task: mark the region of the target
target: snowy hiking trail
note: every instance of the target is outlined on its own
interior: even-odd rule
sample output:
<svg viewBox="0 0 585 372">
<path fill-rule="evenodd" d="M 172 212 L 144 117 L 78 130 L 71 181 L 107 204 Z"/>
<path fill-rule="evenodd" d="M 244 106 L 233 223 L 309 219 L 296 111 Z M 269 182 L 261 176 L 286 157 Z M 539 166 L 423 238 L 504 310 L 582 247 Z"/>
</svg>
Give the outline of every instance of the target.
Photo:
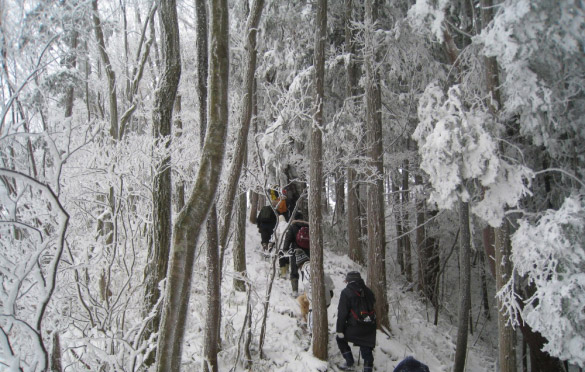
<svg viewBox="0 0 585 372">
<path fill-rule="evenodd" d="M 248 222 L 246 232 L 246 254 L 248 274 L 253 290 L 251 298 L 253 303 L 252 326 L 253 337 L 251 348 L 253 363 L 252 371 L 298 372 L 313 371 L 336 371 L 335 366 L 343 362 L 335 340 L 335 325 L 340 292 L 345 287 L 344 278 L 347 272 L 353 270 L 360 271 L 365 280 L 366 270 L 346 257 L 326 250 L 324 256 L 324 269 L 334 281 L 334 295 L 328 311 L 329 344 L 328 348 L 329 362 L 323 362 L 312 356 L 310 345 L 310 335 L 301 324 L 299 303 L 291 295 L 290 277 L 278 278 L 278 260 L 269 306 L 263 350 L 266 360 L 259 360 L 258 345 L 263 313 L 263 303 L 270 278 L 272 260 L 264 258 L 261 252 L 260 237 L 256 227 Z M 400 283 L 395 283 L 389 278 L 388 298 L 390 305 L 391 338 L 378 330 L 377 344 L 374 350 L 374 371 L 391 371 L 405 357 L 411 355 L 428 365 L 432 372 L 446 372 L 451 370 L 455 349 L 457 326 L 441 320 L 436 328 L 433 324 L 434 309 L 420 301 L 414 292 L 402 292 Z M 224 348 L 219 355 L 219 371 L 244 371 L 241 362 L 244 358 L 243 345 L 240 351 L 239 362 L 234 369 L 239 339 L 246 310 L 246 292 L 234 292 L 232 283 L 233 273 L 232 253 L 230 247 L 226 254 L 224 279 L 222 285 L 222 339 Z M 185 369 L 200 366 L 203 347 L 203 329 L 205 317 L 205 271 L 198 267 L 196 276 L 200 277 L 202 288 L 197 289 L 191 298 L 191 313 L 193 317 L 189 322 L 183 358 Z M 466 370 L 474 372 L 496 371 L 493 345 L 483 345 L 481 341 L 476 342 L 477 335 L 470 335 L 468 341 L 468 357 Z M 358 347 L 352 347 L 354 358 L 359 364 L 356 370 L 361 371 L 363 366 Z M 283 231 L 285 224 L 280 223 L 278 229 Z M 300 283 L 299 291 L 304 287 Z M 205 260 L 200 258 L 198 264 Z"/>
</svg>

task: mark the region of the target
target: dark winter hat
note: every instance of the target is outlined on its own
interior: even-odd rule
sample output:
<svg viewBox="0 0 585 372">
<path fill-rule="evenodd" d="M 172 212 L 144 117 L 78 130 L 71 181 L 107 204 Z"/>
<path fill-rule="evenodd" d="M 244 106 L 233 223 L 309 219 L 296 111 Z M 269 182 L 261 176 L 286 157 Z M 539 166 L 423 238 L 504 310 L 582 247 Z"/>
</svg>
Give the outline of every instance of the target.
<svg viewBox="0 0 585 372">
<path fill-rule="evenodd" d="M 298 267 L 308 261 L 309 261 L 309 258 L 303 250 L 298 248 L 296 249 L 295 250 L 296 263 L 297 267 Z"/>
<path fill-rule="evenodd" d="M 429 367 L 415 359 L 411 355 L 399 363 L 394 370 L 394 372 L 429 372 Z"/>
<path fill-rule="evenodd" d="M 356 281 L 360 279 L 362 279 L 360 273 L 357 271 L 351 271 L 346 274 L 346 276 L 345 281 L 348 283 Z"/>
</svg>

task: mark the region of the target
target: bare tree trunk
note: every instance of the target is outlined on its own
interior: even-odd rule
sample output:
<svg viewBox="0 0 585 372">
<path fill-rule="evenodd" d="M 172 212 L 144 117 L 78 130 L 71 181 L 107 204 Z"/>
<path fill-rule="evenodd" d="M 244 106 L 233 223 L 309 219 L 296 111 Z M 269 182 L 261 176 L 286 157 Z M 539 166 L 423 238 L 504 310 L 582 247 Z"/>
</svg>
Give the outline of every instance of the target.
<svg viewBox="0 0 585 372">
<path fill-rule="evenodd" d="M 426 208 L 424 196 L 418 193 L 415 195 L 416 205 L 416 243 L 418 258 L 418 271 L 417 275 L 418 279 L 418 289 L 423 292 L 429 301 L 430 299 L 429 294 L 433 292 L 426 280 L 426 275 L 428 268 L 428 258 L 425 224 L 425 210 Z M 422 176 L 419 174 L 415 174 L 415 186 L 422 186 Z"/>
<path fill-rule="evenodd" d="M 228 17 L 227 0 L 212 0 L 210 8 L 211 9 L 209 98 L 208 106 L 209 125 L 197 175 L 191 196 L 177 218 L 174 231 L 166 294 L 158 344 L 157 372 L 176 371 L 181 370 L 181 355 L 186 323 L 196 245 L 202 226 L 214 200 L 223 163 L 228 119 L 228 82 L 229 60 Z"/>
<path fill-rule="evenodd" d="M 233 280 L 234 288 L 237 291 L 246 291 L 246 283 L 244 278 L 246 277 L 246 252 L 245 241 L 246 233 L 245 235 L 246 227 L 246 192 L 241 192 L 237 198 L 236 207 L 235 236 L 233 246 L 233 261 L 235 276 Z"/>
<path fill-rule="evenodd" d="M 202 371 L 207 372 L 218 372 L 217 355 L 219 348 L 219 331 L 221 316 L 220 310 L 221 303 L 221 270 L 219 262 L 219 252 L 217 222 L 216 208 L 212 205 L 207 221 L 207 253 L 206 257 L 207 273 L 207 289 L 206 293 L 207 309 L 204 332 L 203 353 L 203 360 Z"/>
<path fill-rule="evenodd" d="M 365 264 L 364 254 L 360 240 L 361 232 L 361 225 L 359 209 L 359 195 L 358 191 L 359 185 L 356 181 L 356 177 L 357 173 L 353 167 L 347 167 L 347 223 L 349 250 L 349 256 L 353 261 L 361 264 Z M 345 0 L 345 17 L 344 21 L 345 25 L 345 43 L 347 52 L 349 53 L 348 64 L 346 68 L 347 77 L 346 98 L 356 96 L 358 89 L 357 85 L 359 70 L 355 60 L 355 43 L 355 33 L 352 28 L 353 14 L 353 0 Z"/>
<path fill-rule="evenodd" d="M 198 72 L 197 77 L 197 86 L 199 106 L 200 140 L 200 146 L 203 147 L 207 126 L 207 90 L 208 68 L 208 21 L 206 1 L 204 0 L 195 0 L 195 4 L 197 23 L 197 68 Z"/>
<path fill-rule="evenodd" d="M 184 207 L 185 203 L 185 188 L 184 181 L 181 179 L 176 182 L 175 194 L 176 202 L 176 210 L 179 211 Z M 181 112 L 181 96 L 177 95 L 175 102 L 175 107 L 174 109 L 176 113 L 175 126 L 176 129 L 175 132 L 177 138 L 180 138 L 182 135 L 183 126 L 180 114 Z"/>
<path fill-rule="evenodd" d="M 459 318 L 456 348 L 453 371 L 456 372 L 461 372 L 465 371 L 467 351 L 469 316 L 471 302 L 470 299 L 470 278 L 471 280 L 470 259 L 471 241 L 469 215 L 469 206 L 467 202 L 459 201 L 460 213 L 460 229 L 461 233 L 460 248 L 460 265 L 462 274 L 460 278 L 460 295 Z"/>
<path fill-rule="evenodd" d="M 325 44 L 327 40 L 327 0 L 318 0 L 316 18 L 314 62 L 315 70 L 315 91 L 314 100 L 316 109 L 311 130 L 309 191 L 309 214 L 311 249 L 311 280 L 313 315 L 313 355 L 322 360 L 327 360 L 328 354 L 328 333 L 327 310 L 325 302 L 325 293 L 323 259 L 323 243 L 321 199 L 323 190 L 323 171 L 322 164 L 323 160 L 322 133 L 324 102 L 325 54 Z"/>
<path fill-rule="evenodd" d="M 53 331 L 52 338 L 52 343 L 50 355 L 50 372 L 63 372 L 62 365 L 62 353 L 60 343 L 60 339 L 58 331 Z"/>
<path fill-rule="evenodd" d="M 92 4 L 93 12 L 92 16 L 99 53 L 103 63 L 108 83 L 108 96 L 110 112 L 110 135 L 115 140 L 119 140 L 118 125 L 118 113 L 117 98 L 116 77 L 114 72 L 106 49 L 104 36 L 98 11 L 98 4 L 97 0 L 92 0 Z"/>
<path fill-rule="evenodd" d="M 241 172 L 244 156 L 247 151 L 247 145 L 249 129 L 252 119 L 254 88 L 254 78 L 256 67 L 257 54 L 256 45 L 256 38 L 258 27 L 264 4 L 264 0 L 254 0 L 248 19 L 246 28 L 247 32 L 246 48 L 248 53 L 247 65 L 244 73 L 245 91 L 242 100 L 243 114 L 242 112 L 241 123 L 237 137 L 237 141 L 228 174 L 227 186 L 220 203 L 222 210 L 220 217 L 219 244 L 223 252 L 226 243 L 231 220 L 233 203 Z"/>
<path fill-rule="evenodd" d="M 259 194 L 252 190 L 249 191 L 250 209 L 249 220 L 251 224 L 256 224 L 257 220 L 257 215 L 259 207 Z"/>
<path fill-rule="evenodd" d="M 495 229 L 495 249 L 496 287 L 498 290 L 504 286 L 512 276 L 512 264 L 510 260 L 511 252 L 511 244 L 509 238 L 509 224 L 505 221 L 501 227 Z M 509 325 L 507 316 L 499 310 L 498 315 L 498 337 L 499 363 L 501 372 L 516 372 L 516 353 L 515 330 Z M 502 309 L 502 303 L 498 298 L 498 309 Z"/>
<path fill-rule="evenodd" d="M 386 290 L 386 253 L 384 204 L 383 199 L 383 146 L 382 142 L 381 101 L 379 82 L 375 67 L 375 49 L 373 43 L 374 26 L 377 19 L 377 9 L 379 4 L 374 0 L 366 0 L 365 7 L 366 29 L 364 55 L 366 78 L 366 118 L 368 158 L 370 168 L 375 169 L 367 191 L 368 241 L 368 284 L 376 296 L 375 310 L 378 317 L 378 327 L 390 330 L 389 315 L 389 309 Z"/>
<path fill-rule="evenodd" d="M 335 202 L 334 217 L 334 221 L 338 222 L 341 221 L 345 212 L 345 180 L 344 173 L 342 168 L 338 168 L 335 174 Z"/>
<path fill-rule="evenodd" d="M 149 253 L 149 263 L 146 275 L 146 303 L 148 312 L 152 309 L 160 298 L 159 283 L 166 278 L 171 245 L 172 227 L 172 206 L 171 159 L 170 154 L 165 156 L 155 168 L 155 173 L 153 183 L 153 234 L 152 249 Z M 178 22 L 176 12 L 176 5 L 173 3 L 161 6 L 159 16 L 163 49 L 163 67 L 164 71 L 155 94 L 153 113 L 153 137 L 156 142 L 163 143 L 166 149 L 170 149 L 172 128 L 173 108 L 181 73 L 180 51 Z M 145 335 L 146 339 L 150 338 L 150 334 L 158 330 L 161 316 L 159 311 L 153 318 L 151 325 Z M 155 356 L 153 352 L 146 361 L 146 365 L 152 365 L 155 361 Z"/>
<path fill-rule="evenodd" d="M 403 164 L 402 179 L 402 214 L 403 218 L 402 222 L 403 226 L 403 246 L 403 254 L 406 278 L 408 282 L 413 282 L 412 264 L 411 245 L 410 234 L 406 233 L 409 231 L 409 222 L 410 218 L 409 213 L 410 191 L 409 190 L 409 161 L 405 160 Z"/>
<path fill-rule="evenodd" d="M 69 53 L 65 58 L 64 64 L 67 69 L 74 70 L 77 64 L 77 56 L 78 36 L 78 32 L 74 30 L 70 32 L 69 31 L 67 40 L 70 48 Z M 74 96 L 74 86 L 75 85 L 71 84 L 66 88 L 64 101 L 65 105 L 65 117 L 71 117 L 73 112 Z"/>
<path fill-rule="evenodd" d="M 349 251 L 349 258 L 358 263 L 363 264 L 365 263 L 363 250 L 359 238 L 360 238 L 361 226 L 359 215 L 358 199 L 357 190 L 357 186 L 354 182 L 356 175 L 356 171 L 352 168 L 348 168 L 348 203 L 347 213 L 348 229 Z"/>
<path fill-rule="evenodd" d="M 397 238 L 397 261 L 399 265 L 401 275 L 405 275 L 404 254 L 404 237 L 402 236 L 404 231 L 402 224 L 402 214 L 401 212 L 402 208 L 400 190 L 398 183 L 399 174 L 396 170 L 392 179 L 392 190 L 394 197 L 394 215 L 396 228 Z"/>
<path fill-rule="evenodd" d="M 485 267 L 485 252 L 480 250 L 478 253 L 480 257 L 480 273 L 481 287 L 483 307 L 484 315 L 487 319 L 491 318 L 490 314 L 489 297 L 487 283 L 487 279 Z"/>
</svg>

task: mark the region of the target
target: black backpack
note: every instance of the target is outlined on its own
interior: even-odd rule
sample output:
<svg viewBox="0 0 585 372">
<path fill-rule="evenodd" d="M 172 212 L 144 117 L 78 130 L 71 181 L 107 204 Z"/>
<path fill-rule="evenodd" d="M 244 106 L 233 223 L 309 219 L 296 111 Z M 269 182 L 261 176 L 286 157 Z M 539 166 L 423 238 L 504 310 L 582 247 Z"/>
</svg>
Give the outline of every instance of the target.
<svg viewBox="0 0 585 372">
<path fill-rule="evenodd" d="M 258 221 L 262 222 L 266 222 L 270 221 L 275 220 L 275 217 L 274 212 L 270 206 L 265 206 L 261 208 L 258 218 Z"/>
<path fill-rule="evenodd" d="M 351 318 L 350 322 L 355 325 L 362 326 L 376 326 L 376 315 L 374 307 L 374 300 L 367 290 L 364 289 L 359 291 L 352 291 L 356 294 L 355 301 L 352 301 L 352 306 L 350 310 Z"/>
</svg>

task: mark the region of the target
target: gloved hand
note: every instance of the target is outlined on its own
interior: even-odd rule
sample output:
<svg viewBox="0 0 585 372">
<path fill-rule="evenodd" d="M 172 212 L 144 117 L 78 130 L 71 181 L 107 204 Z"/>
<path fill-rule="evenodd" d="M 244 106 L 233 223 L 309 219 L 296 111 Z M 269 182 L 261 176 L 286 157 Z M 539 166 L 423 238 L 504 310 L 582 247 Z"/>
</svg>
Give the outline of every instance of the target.
<svg viewBox="0 0 585 372">
<path fill-rule="evenodd" d="M 344 333 L 338 332 L 337 335 L 338 338 L 343 339 L 344 339 Z"/>
</svg>

